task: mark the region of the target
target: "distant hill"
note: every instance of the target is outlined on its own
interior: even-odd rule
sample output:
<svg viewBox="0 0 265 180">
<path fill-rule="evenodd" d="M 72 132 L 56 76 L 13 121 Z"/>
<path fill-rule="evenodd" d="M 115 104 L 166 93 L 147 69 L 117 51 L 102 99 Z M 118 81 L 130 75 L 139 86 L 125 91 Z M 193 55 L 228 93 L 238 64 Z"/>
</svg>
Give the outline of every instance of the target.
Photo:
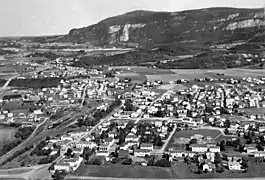
<svg viewBox="0 0 265 180">
<path fill-rule="evenodd" d="M 209 8 L 207 9 L 192 10 L 179 12 L 165 12 L 143 11 L 135 11 L 106 19 L 96 24 L 83 28 L 70 30 L 69 34 L 58 38 L 57 41 L 68 41 L 78 43 L 90 42 L 95 45 L 101 46 L 106 45 L 133 45 L 138 44 L 145 47 L 178 42 L 178 43 L 202 45 L 209 45 L 221 43 L 229 43 L 233 41 L 245 40 L 250 40 L 255 41 L 255 36 L 258 39 L 259 34 L 264 28 L 265 23 L 262 16 L 262 9 L 247 9 L 225 8 Z"/>
</svg>

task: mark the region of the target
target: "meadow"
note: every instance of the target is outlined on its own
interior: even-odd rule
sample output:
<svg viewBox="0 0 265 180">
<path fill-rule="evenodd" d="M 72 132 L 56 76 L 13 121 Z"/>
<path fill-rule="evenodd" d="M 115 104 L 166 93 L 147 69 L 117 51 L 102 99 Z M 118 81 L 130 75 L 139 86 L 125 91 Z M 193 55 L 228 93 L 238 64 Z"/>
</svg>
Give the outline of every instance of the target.
<svg viewBox="0 0 265 180">
<path fill-rule="evenodd" d="M 169 179 L 173 178 L 170 168 L 149 167 L 138 166 L 128 165 L 129 166 L 121 165 L 109 165 L 103 166 L 83 165 L 83 164 L 79 166 L 79 167 L 73 174 L 73 175 L 82 176 L 103 177 L 125 178 L 137 178 L 162 179 Z"/>
</svg>

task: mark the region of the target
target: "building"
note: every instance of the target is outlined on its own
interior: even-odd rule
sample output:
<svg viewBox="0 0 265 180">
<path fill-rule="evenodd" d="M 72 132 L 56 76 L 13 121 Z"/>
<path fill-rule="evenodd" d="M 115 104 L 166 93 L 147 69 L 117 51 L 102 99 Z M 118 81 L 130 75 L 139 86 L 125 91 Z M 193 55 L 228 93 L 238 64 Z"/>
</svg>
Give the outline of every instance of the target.
<svg viewBox="0 0 265 180">
<path fill-rule="evenodd" d="M 109 156 L 109 151 L 97 151 L 96 154 L 96 156 L 100 156 L 107 157 Z"/>
<path fill-rule="evenodd" d="M 135 150 L 134 151 L 134 156 L 141 157 L 150 156 L 150 152 L 152 151 L 148 150 L 142 149 L 137 149 Z"/>
<path fill-rule="evenodd" d="M 76 148 L 83 148 L 87 147 L 91 149 L 96 147 L 98 145 L 94 142 L 81 141 L 83 142 L 79 142 L 75 144 Z"/>
<path fill-rule="evenodd" d="M 220 147 L 218 146 L 210 146 L 209 149 L 209 151 L 214 153 L 219 152 L 220 152 Z"/>
<path fill-rule="evenodd" d="M 208 150 L 208 148 L 206 144 L 192 144 L 191 146 L 192 152 L 207 152 Z"/>
<path fill-rule="evenodd" d="M 57 163 L 54 165 L 54 170 L 70 172 L 71 168 L 69 163 L 65 163 L 64 161 L 61 161 Z"/>
<path fill-rule="evenodd" d="M 140 149 L 143 150 L 153 151 L 154 149 L 153 144 L 145 143 L 144 143 L 140 145 Z"/>
<path fill-rule="evenodd" d="M 139 139 L 137 136 L 131 133 L 130 133 L 126 136 L 125 141 L 125 142 L 134 141 L 138 141 Z"/>
<path fill-rule="evenodd" d="M 256 151 L 258 152 L 254 152 L 254 157 L 260 158 L 264 158 L 265 156 L 265 151 Z"/>
<path fill-rule="evenodd" d="M 236 171 L 243 170 L 241 168 L 241 164 L 238 162 L 228 162 L 228 166 L 229 170 L 238 170 Z"/>
</svg>

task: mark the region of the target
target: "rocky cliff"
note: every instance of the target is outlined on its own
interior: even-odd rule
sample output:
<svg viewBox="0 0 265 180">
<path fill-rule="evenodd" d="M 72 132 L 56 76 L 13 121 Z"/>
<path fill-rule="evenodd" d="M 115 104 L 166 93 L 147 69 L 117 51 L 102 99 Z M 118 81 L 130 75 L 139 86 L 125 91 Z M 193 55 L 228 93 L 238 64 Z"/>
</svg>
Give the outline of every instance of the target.
<svg viewBox="0 0 265 180">
<path fill-rule="evenodd" d="M 135 11 L 106 19 L 96 24 L 79 29 L 72 29 L 69 34 L 59 39 L 59 41 L 69 41 L 79 43 L 88 42 L 98 46 L 107 45 L 136 45 L 138 44 L 142 46 L 172 43 L 189 43 L 203 45 L 210 45 L 232 41 L 247 40 L 252 37 L 256 36 L 255 32 L 261 29 L 265 24 L 263 16 L 262 9 L 246 9 L 224 8 L 211 8 L 207 9 L 203 9 L 177 12 L 164 12 L 142 11 Z"/>
</svg>

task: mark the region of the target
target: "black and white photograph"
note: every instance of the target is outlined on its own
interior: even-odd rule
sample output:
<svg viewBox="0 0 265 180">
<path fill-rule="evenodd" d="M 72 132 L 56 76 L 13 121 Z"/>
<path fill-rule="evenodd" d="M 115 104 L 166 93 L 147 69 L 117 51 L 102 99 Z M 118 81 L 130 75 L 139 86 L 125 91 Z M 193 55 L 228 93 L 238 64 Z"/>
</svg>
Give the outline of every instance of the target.
<svg viewBox="0 0 265 180">
<path fill-rule="evenodd" d="M 203 180 L 265 180 L 265 0 L 0 0 L 0 180 Z"/>
</svg>

